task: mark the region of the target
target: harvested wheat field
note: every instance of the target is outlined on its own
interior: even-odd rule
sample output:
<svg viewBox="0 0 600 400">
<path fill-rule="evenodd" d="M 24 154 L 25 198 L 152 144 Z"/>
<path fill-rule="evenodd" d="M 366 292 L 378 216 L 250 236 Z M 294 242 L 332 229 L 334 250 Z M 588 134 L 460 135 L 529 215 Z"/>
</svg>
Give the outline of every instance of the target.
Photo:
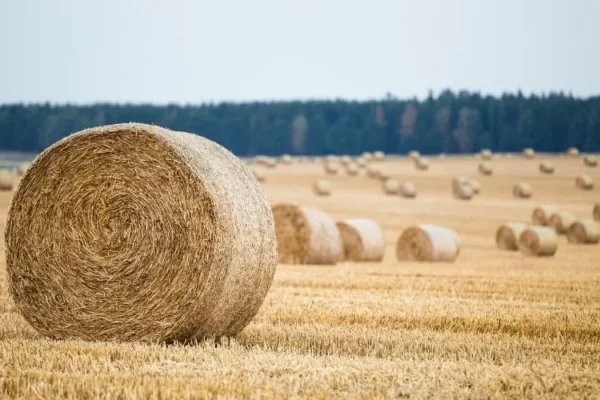
<svg viewBox="0 0 600 400">
<path fill-rule="evenodd" d="M 382 227 L 386 251 L 382 262 L 339 262 L 335 265 L 278 265 L 272 285 L 258 314 L 236 338 L 193 345 L 130 344 L 47 339 L 32 328 L 17 311 L 8 291 L 3 241 L 0 274 L 0 398 L 104 398 L 108 399 L 159 398 L 193 399 L 210 397 L 317 398 L 440 398 L 461 397 L 484 398 L 595 398 L 600 396 L 600 245 L 573 245 L 565 235 L 558 236 L 557 254 L 549 257 L 528 256 L 518 251 L 507 252 L 496 247 L 496 228 L 508 222 L 530 223 L 533 209 L 544 204 L 575 214 L 578 219 L 591 220 L 594 205 L 600 201 L 600 189 L 577 190 L 572 182 L 583 172 L 600 182 L 600 170 L 586 167 L 579 158 L 538 155 L 555 166 L 555 174 L 539 174 L 539 160 L 520 157 L 494 158 L 494 174 L 481 179 L 481 193 L 467 202 L 452 197 L 451 182 L 455 176 L 476 177 L 479 160 L 473 157 L 432 157 L 428 171 L 417 170 L 412 159 L 387 156 L 376 164 L 398 182 L 414 182 L 420 193 L 414 200 L 382 193 L 381 182 L 366 176 L 327 175 L 321 162 L 291 163 L 272 168 L 256 165 L 265 179 L 262 185 L 271 204 L 292 203 L 320 210 L 336 221 L 369 217 Z M 395 243 L 403 230 L 418 223 L 446 227 L 460 235 L 460 253 L 454 263 L 397 261 Z M 534 198 L 513 198 L 513 185 L 523 180 L 536 189 Z M 312 186 L 317 179 L 328 179 L 335 189 L 328 197 L 314 196 Z M 0 225 L 4 231 L 12 191 L 0 191 Z"/>
</svg>

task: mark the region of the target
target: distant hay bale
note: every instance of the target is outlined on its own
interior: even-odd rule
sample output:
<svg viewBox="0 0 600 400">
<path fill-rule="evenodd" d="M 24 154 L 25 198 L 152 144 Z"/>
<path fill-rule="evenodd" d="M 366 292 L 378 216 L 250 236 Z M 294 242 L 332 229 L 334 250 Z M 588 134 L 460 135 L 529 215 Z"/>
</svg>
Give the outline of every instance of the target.
<svg viewBox="0 0 600 400">
<path fill-rule="evenodd" d="M 591 220 L 581 220 L 573 223 L 570 227 L 567 233 L 567 238 L 569 243 L 578 244 L 597 244 L 600 240 L 600 228 L 599 224 L 595 221 Z"/>
<path fill-rule="evenodd" d="M 383 190 L 385 194 L 390 194 L 390 195 L 394 194 L 398 194 L 399 190 L 400 190 L 400 186 L 399 182 L 394 179 L 389 179 L 389 178 L 383 181 Z"/>
<path fill-rule="evenodd" d="M 264 166 L 268 168 L 275 168 L 277 164 L 276 160 L 270 157 L 264 156 L 257 156 L 253 159 L 255 164 Z"/>
<path fill-rule="evenodd" d="M 551 215 L 558 211 L 556 207 L 548 205 L 542 205 L 544 206 L 539 206 L 534 209 L 532 215 L 532 225 L 547 226 Z"/>
<path fill-rule="evenodd" d="M 535 152 L 532 148 L 525 148 L 523 151 L 523 156 L 527 159 L 531 159 L 535 158 L 536 153 Z"/>
<path fill-rule="evenodd" d="M 345 155 L 340 157 L 340 163 L 345 166 L 350 163 L 353 162 L 351 157 L 347 155 Z"/>
<path fill-rule="evenodd" d="M 280 163 L 284 164 L 289 165 L 293 163 L 293 159 L 291 155 L 287 154 L 285 154 L 280 157 Z"/>
<path fill-rule="evenodd" d="M 577 217 L 572 212 L 564 211 L 555 211 L 550 217 L 548 221 L 548 226 L 552 228 L 559 234 L 565 234 L 573 223 L 577 221 Z"/>
<path fill-rule="evenodd" d="M 367 175 L 368 177 L 376 179 L 379 179 L 381 173 L 379 167 L 371 165 L 368 165 L 366 169 Z"/>
<path fill-rule="evenodd" d="M 467 181 L 470 186 L 471 186 L 473 193 L 473 195 L 477 195 L 480 193 L 481 189 L 480 183 L 476 179 L 470 178 Z"/>
<path fill-rule="evenodd" d="M 381 227 L 374 221 L 370 219 L 350 219 L 336 222 L 340 233 L 343 246 L 343 260 L 347 261 L 362 262 L 381 262 L 385 253 L 385 243 L 383 233 Z"/>
<path fill-rule="evenodd" d="M 390 175 L 388 171 L 382 168 L 379 168 L 378 171 L 378 179 L 384 181 L 390 179 L 391 176 Z"/>
<path fill-rule="evenodd" d="M 381 151 L 376 151 L 373 153 L 373 157 L 375 161 L 384 161 L 385 159 L 385 153 Z"/>
<path fill-rule="evenodd" d="M 517 251 L 519 238 L 522 232 L 527 228 L 527 224 L 518 222 L 513 222 L 509 223 L 506 223 L 502 225 L 497 229 L 496 234 L 496 244 L 499 249 L 504 250 Z"/>
<path fill-rule="evenodd" d="M 258 181 L 262 183 L 265 182 L 266 178 L 263 172 L 261 171 L 257 168 L 251 168 L 251 170 L 253 174 Z"/>
<path fill-rule="evenodd" d="M 355 176 L 359 174 L 360 173 L 360 169 L 357 164 L 353 163 L 355 162 L 351 162 L 346 165 L 346 173 L 350 176 Z"/>
<path fill-rule="evenodd" d="M 336 165 L 339 161 L 339 158 L 336 156 L 332 155 L 328 155 L 324 158 L 324 162 L 327 163 L 336 163 Z"/>
<path fill-rule="evenodd" d="M 273 211 L 278 247 L 278 259 L 281 264 L 326 264 L 333 265 L 341 259 L 343 252 L 340 233 L 335 223 L 327 214 L 315 209 L 287 203 L 273 205 Z"/>
<path fill-rule="evenodd" d="M 316 195 L 321 196 L 330 196 L 332 191 L 331 187 L 331 183 L 327 180 L 320 179 L 316 181 L 315 181 L 313 185 L 313 191 Z"/>
<path fill-rule="evenodd" d="M 491 150 L 487 149 L 482 149 L 480 153 L 480 158 L 483 160 L 491 160 L 493 157 Z"/>
<path fill-rule="evenodd" d="M 480 174 L 488 176 L 493 174 L 493 168 L 489 163 L 483 162 L 481 162 L 478 167 Z"/>
<path fill-rule="evenodd" d="M 448 228 L 425 224 L 421 224 L 405 229 L 399 237 L 396 244 L 396 258 L 401 261 L 407 260 L 414 261 L 439 262 L 454 262 L 457 258 L 460 252 L 460 241 L 458 235 L 453 231 Z"/>
<path fill-rule="evenodd" d="M 365 159 L 367 158 L 361 156 L 356 159 L 355 162 L 359 167 L 360 168 L 366 168 L 369 163 L 368 164 L 368 159 Z"/>
<path fill-rule="evenodd" d="M 558 244 L 558 239 L 555 231 L 549 227 L 537 226 L 532 226 L 524 230 L 519 237 L 519 241 L 518 242 L 520 251 L 525 255 L 540 256 L 553 256 L 556 252 Z"/>
<path fill-rule="evenodd" d="M 525 182 L 520 182 L 516 184 L 515 184 L 513 188 L 513 196 L 517 198 L 531 198 L 532 194 L 532 190 L 531 185 Z"/>
<path fill-rule="evenodd" d="M 369 162 L 373 160 L 373 154 L 370 152 L 364 152 L 361 154 L 361 158 L 362 158 L 367 162 Z"/>
<path fill-rule="evenodd" d="M 567 155 L 570 157 L 579 157 L 580 154 L 578 149 L 574 147 L 570 147 L 567 151 Z"/>
<path fill-rule="evenodd" d="M 554 168 L 553 164 L 548 161 L 544 161 L 539 164 L 539 171 L 545 174 L 553 174 L 554 172 Z"/>
<path fill-rule="evenodd" d="M 415 160 L 415 167 L 419 170 L 428 170 L 430 165 L 429 159 L 425 157 L 419 157 L 419 158 Z"/>
<path fill-rule="evenodd" d="M 408 153 L 408 157 L 414 161 L 418 161 L 417 160 L 422 157 L 421 156 L 419 152 L 413 150 Z"/>
<path fill-rule="evenodd" d="M 340 167 L 338 166 L 340 165 L 335 162 L 326 162 L 324 166 L 325 172 L 330 175 L 337 175 L 339 171 Z"/>
<path fill-rule="evenodd" d="M 465 200 L 469 200 L 473 197 L 474 193 L 473 187 L 471 185 L 468 178 L 463 176 L 459 176 L 452 180 L 452 188 L 453 196 L 458 199 Z"/>
<path fill-rule="evenodd" d="M 593 184 L 593 180 L 591 176 L 586 174 L 582 174 L 576 178 L 576 186 L 581 189 L 584 190 L 592 190 L 594 185 Z"/>
<path fill-rule="evenodd" d="M 593 210 L 592 215 L 593 213 L 593 219 L 596 221 L 600 221 L 600 203 L 596 203 L 598 204 L 595 204 Z"/>
<path fill-rule="evenodd" d="M 143 124 L 120 124 L 88 129 L 62 139 L 39 155 L 23 177 L 9 210 L 5 236 L 8 285 L 15 307 L 38 332 L 55 339 L 158 342 L 189 341 L 236 335 L 249 323 L 260 307 L 271 285 L 277 262 L 277 247 L 272 213 L 263 190 L 244 163 L 220 145 L 200 136 Z"/>
<path fill-rule="evenodd" d="M 586 166 L 595 167 L 597 166 L 597 159 L 595 156 L 591 155 L 588 155 L 583 158 L 584 163 Z"/>
<path fill-rule="evenodd" d="M 13 187 L 14 176 L 11 170 L 5 169 L 0 169 L 0 191 L 10 191 L 14 188 Z"/>
<path fill-rule="evenodd" d="M 31 164 L 30 162 L 25 162 L 23 163 L 22 163 L 17 167 L 15 172 L 16 172 L 17 177 L 22 177 Z"/>
<path fill-rule="evenodd" d="M 414 198 L 417 196 L 417 192 L 416 185 L 412 182 L 406 182 L 401 184 L 400 189 L 400 195 L 406 198 Z"/>
</svg>

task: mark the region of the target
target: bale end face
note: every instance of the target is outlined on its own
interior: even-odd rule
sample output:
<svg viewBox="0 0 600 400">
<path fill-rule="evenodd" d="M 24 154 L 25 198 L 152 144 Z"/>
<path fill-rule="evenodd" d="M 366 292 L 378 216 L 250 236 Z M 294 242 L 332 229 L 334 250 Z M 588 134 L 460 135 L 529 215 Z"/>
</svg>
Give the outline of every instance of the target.
<svg viewBox="0 0 600 400">
<path fill-rule="evenodd" d="M 568 230 L 567 235 L 568 242 L 574 244 L 597 244 L 600 240 L 600 228 L 599 224 L 595 221 L 591 220 L 584 220 L 582 221 L 577 221 L 572 224 Z"/>
<path fill-rule="evenodd" d="M 522 232 L 527 228 L 527 224 L 514 222 L 501 225 L 497 230 L 495 239 L 497 247 L 502 250 L 517 251 L 519 238 Z"/>
<path fill-rule="evenodd" d="M 534 226 L 526 229 L 522 232 L 519 238 L 519 248 L 522 253 L 526 255 L 537 256 L 552 256 L 556 253 L 558 245 L 558 239 L 555 231 L 548 227 Z"/>
<path fill-rule="evenodd" d="M 343 259 L 346 261 L 363 262 L 378 262 L 382 261 L 385 251 L 385 244 L 382 229 L 375 221 L 368 219 L 350 219 L 343 221 L 337 222 L 337 226 L 340 232 L 342 243 L 343 243 L 344 255 Z"/>
</svg>

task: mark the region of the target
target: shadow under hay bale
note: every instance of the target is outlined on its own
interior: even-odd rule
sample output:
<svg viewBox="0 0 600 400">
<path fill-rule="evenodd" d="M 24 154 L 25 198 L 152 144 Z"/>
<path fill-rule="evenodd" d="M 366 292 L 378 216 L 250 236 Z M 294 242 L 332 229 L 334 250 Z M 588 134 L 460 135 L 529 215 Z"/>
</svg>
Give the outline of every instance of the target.
<svg viewBox="0 0 600 400">
<path fill-rule="evenodd" d="M 385 244 L 382 230 L 380 226 L 374 221 L 370 219 L 350 219 L 337 222 L 343 245 L 344 253 L 343 259 L 347 261 L 364 262 L 378 262 L 382 261 L 385 253 Z"/>
<path fill-rule="evenodd" d="M 399 261 L 415 261 L 438 262 L 454 262 L 457 258 L 460 252 L 460 240 L 456 232 L 447 228 L 425 224 L 412 226 L 404 230 L 396 241 L 396 256 Z"/>
</svg>

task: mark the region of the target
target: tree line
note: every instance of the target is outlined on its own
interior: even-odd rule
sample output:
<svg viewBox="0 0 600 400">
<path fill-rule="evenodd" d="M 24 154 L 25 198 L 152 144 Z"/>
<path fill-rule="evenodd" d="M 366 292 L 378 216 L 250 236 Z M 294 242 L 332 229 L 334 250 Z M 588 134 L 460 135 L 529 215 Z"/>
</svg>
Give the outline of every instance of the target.
<svg viewBox="0 0 600 400">
<path fill-rule="evenodd" d="M 516 152 L 528 146 L 543 152 L 560 152 L 569 147 L 576 147 L 585 152 L 600 152 L 600 96 L 583 99 L 560 93 L 525 96 L 520 92 L 496 97 L 463 91 L 456 93 L 446 89 L 436 97 L 431 94 L 424 100 L 400 100 L 389 94 L 382 99 L 369 101 L 306 101 L 231 103 L 195 105 L 99 104 L 87 105 L 15 104 L 0 105 L 0 150 L 38 152 L 67 135 L 89 127 L 125 122 L 142 122 L 202 135 L 221 144 L 239 156 L 291 154 L 358 154 L 364 151 L 382 150 L 388 153 L 405 153 L 413 149 L 425 154 L 446 153 L 471 153 L 486 147 L 499 152 Z"/>
</svg>

